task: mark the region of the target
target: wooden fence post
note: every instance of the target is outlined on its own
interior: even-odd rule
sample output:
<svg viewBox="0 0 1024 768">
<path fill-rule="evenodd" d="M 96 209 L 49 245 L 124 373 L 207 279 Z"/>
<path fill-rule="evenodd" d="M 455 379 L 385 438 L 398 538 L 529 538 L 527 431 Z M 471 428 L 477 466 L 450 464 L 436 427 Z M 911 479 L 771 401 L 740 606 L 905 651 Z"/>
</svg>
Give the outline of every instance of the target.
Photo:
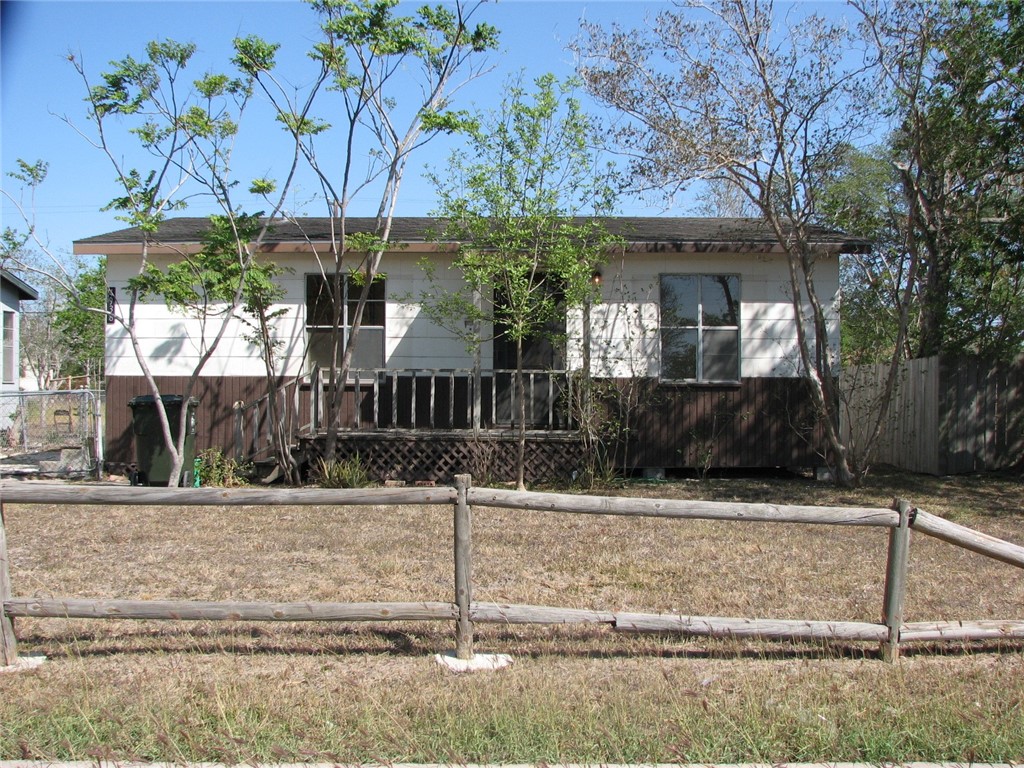
<svg viewBox="0 0 1024 768">
<path fill-rule="evenodd" d="M 14 664 L 17 658 L 17 651 L 13 620 L 7 614 L 4 605 L 12 597 L 8 563 L 8 553 L 3 508 L 2 502 L 0 502 L 0 666 L 9 666 Z"/>
<path fill-rule="evenodd" d="M 458 615 L 456 630 L 456 657 L 461 660 L 473 659 L 473 627 L 470 613 L 472 585 L 471 568 L 472 555 L 471 512 L 467 499 L 467 494 L 472 482 L 471 474 L 455 475 L 457 498 L 454 513 L 454 557 L 455 599 Z"/>
<path fill-rule="evenodd" d="M 893 663 L 899 656 L 899 635 L 903 620 L 910 536 L 910 525 L 913 509 L 907 501 L 898 498 L 893 504 L 893 509 L 899 512 L 899 523 L 897 527 L 890 529 L 883 611 L 883 620 L 889 631 L 888 639 L 882 644 L 882 653 L 884 662 Z"/>
</svg>

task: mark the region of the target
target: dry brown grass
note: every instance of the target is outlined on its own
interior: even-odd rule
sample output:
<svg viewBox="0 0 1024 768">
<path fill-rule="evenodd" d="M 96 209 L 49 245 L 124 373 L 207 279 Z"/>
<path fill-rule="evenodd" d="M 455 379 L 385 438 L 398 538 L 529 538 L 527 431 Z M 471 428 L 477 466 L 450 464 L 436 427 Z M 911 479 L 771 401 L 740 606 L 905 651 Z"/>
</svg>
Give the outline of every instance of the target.
<svg viewBox="0 0 1024 768">
<path fill-rule="evenodd" d="M 874 647 L 801 645 L 619 635 L 601 627 L 478 627 L 477 651 L 510 653 L 518 660 L 510 673 L 469 678 L 450 677 L 428 659 L 454 645 L 450 624 L 241 624 L 20 620 L 20 650 L 53 658 L 36 673 L 0 676 L 0 757 L 108 757 L 176 760 L 281 760 L 600 761 L 860 759 L 1012 759 L 1024 756 L 1024 669 L 1020 647 L 1012 644 L 916 649 L 895 668 L 876 661 Z M 451 508 L 115 508 L 9 505 L 5 506 L 14 596 L 296 601 L 450 601 L 452 591 Z M 474 600 L 583 608 L 725 616 L 876 621 L 880 618 L 887 533 L 877 529 L 593 517 L 474 509 Z M 1021 478 L 1007 475 L 946 480 L 888 474 L 851 493 L 804 480 L 770 478 L 632 485 L 603 493 L 887 507 L 894 496 L 1024 545 Z M 1016 569 L 920 536 L 913 537 L 906 620 L 1024 618 L 1024 580 Z"/>
</svg>

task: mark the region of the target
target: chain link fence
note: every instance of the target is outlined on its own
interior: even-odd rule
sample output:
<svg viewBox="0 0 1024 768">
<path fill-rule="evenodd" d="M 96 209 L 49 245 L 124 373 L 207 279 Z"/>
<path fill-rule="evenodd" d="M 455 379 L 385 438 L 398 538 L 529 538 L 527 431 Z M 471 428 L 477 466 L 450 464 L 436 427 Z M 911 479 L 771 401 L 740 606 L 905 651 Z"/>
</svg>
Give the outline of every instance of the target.
<svg viewBox="0 0 1024 768">
<path fill-rule="evenodd" d="M 98 472 L 102 464 L 102 418 L 104 399 L 101 391 L 80 389 L 72 390 L 0 393 L 0 457 L 8 464 L 20 458 L 26 463 L 36 462 L 41 473 L 59 475 L 81 474 Z"/>
</svg>

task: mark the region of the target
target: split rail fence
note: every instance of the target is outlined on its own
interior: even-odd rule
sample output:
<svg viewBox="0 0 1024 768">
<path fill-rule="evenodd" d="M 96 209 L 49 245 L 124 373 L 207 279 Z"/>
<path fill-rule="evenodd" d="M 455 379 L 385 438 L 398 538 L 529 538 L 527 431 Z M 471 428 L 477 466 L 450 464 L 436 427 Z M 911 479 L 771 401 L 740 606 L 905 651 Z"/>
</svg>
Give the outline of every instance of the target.
<svg viewBox="0 0 1024 768">
<path fill-rule="evenodd" d="M 18 657 L 14 621 L 20 617 L 41 618 L 376 622 L 429 620 L 454 622 L 456 655 L 464 660 L 473 657 L 474 623 L 528 624 L 602 624 L 624 632 L 673 633 L 690 636 L 737 637 L 802 641 L 812 640 L 873 641 L 881 645 L 883 659 L 894 660 L 902 642 L 1024 639 L 1024 621 L 947 621 L 904 623 L 903 614 L 911 529 L 1024 569 L 1024 547 L 979 532 L 916 509 L 903 500 L 891 508 L 850 508 L 588 496 L 473 488 L 469 475 L 458 475 L 454 487 L 329 490 L 325 489 L 188 489 L 12 483 L 0 483 L 0 665 L 12 665 Z M 15 503 L 72 505 L 235 506 L 362 506 L 453 505 L 453 602 L 331 603 L 218 602 L 163 600 L 113 600 L 13 597 L 2 505 Z M 755 619 L 648 614 L 478 602 L 472 601 L 472 511 L 473 507 L 599 515 L 878 527 L 890 529 L 881 622 Z"/>
</svg>

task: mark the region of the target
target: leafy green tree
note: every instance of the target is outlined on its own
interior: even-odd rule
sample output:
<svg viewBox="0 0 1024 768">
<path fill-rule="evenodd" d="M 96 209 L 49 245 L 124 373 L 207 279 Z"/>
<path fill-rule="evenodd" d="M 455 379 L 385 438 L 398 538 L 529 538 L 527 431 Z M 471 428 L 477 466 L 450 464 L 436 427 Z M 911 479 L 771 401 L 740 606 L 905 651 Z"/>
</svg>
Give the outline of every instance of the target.
<svg viewBox="0 0 1024 768">
<path fill-rule="evenodd" d="M 276 79 L 276 45 L 254 36 L 235 40 L 237 65 L 249 75 L 276 110 L 278 120 L 295 140 L 297 152 L 317 177 L 332 224 L 331 242 L 326 251 L 314 250 L 331 291 L 332 319 L 326 453 L 333 456 L 341 423 L 341 400 L 370 292 L 386 251 L 403 178 L 412 154 L 438 133 L 460 131 L 468 125 L 466 115 L 449 108 L 454 92 L 484 71 L 478 61 L 481 54 L 496 47 L 498 33 L 491 25 L 471 21 L 482 3 L 459 0 L 450 6 L 422 6 L 413 17 L 400 15 L 397 0 L 309 0 L 319 17 L 324 38 L 309 53 L 319 70 L 308 88 L 297 94 L 291 86 Z M 347 221 L 352 200 L 362 193 L 379 193 L 375 232 L 350 234 Z M 343 286 L 349 274 L 360 274 L 353 283 L 363 286 L 345 327 Z M 316 114 L 326 109 L 327 118 Z"/>
<path fill-rule="evenodd" d="M 592 96 L 622 113 L 614 133 L 619 149 L 630 158 L 633 183 L 638 188 L 662 189 L 669 195 L 696 182 L 722 183 L 741 193 L 764 220 L 786 258 L 801 371 L 827 441 L 828 454 L 838 483 L 854 484 L 862 471 L 840 432 L 838 359 L 827 342 L 831 322 L 828 299 L 820 293 L 814 272 L 821 256 L 812 226 L 818 216 L 822 183 L 833 170 L 843 148 L 854 143 L 863 126 L 859 115 L 867 98 L 861 70 L 845 54 L 852 39 L 848 30 L 813 13 L 794 12 L 782 20 L 769 0 L 720 0 L 716 2 L 682 2 L 660 13 L 645 30 L 585 24 L 575 47 L 580 59 L 579 72 Z"/>
<path fill-rule="evenodd" d="M 109 159 L 122 192 L 108 206 L 123 220 L 137 228 L 142 242 L 138 274 L 130 280 L 126 306 L 118 306 L 111 317 L 128 338 L 155 401 L 165 444 L 173 460 L 169 482 L 177 486 L 183 470 L 188 408 L 182 408 L 175 442 L 155 375 L 138 333 L 137 307 L 147 297 L 159 294 L 173 311 L 198 320 L 197 360 L 182 394 L 186 402 L 191 398 L 199 378 L 244 301 L 246 286 L 260 243 L 267 230 L 267 220 L 242 211 L 233 201 L 234 180 L 231 174 L 231 154 L 252 89 L 252 78 L 210 73 L 189 81 L 186 72 L 195 53 L 195 45 L 167 40 L 147 44 L 143 58 L 128 56 L 112 63 L 94 84 L 75 55 L 69 58 L 86 87 L 90 131 L 78 130 Z M 179 252 L 180 258 L 162 267 L 153 262 L 153 250 L 160 245 L 160 225 L 169 212 L 185 208 L 190 197 L 199 195 L 212 200 L 222 213 L 212 217 L 206 239 L 197 253 Z M 135 141 L 150 165 L 138 169 L 124 160 L 126 135 Z"/>
<path fill-rule="evenodd" d="M 54 324 L 69 354 L 68 362 L 62 369 L 62 376 L 84 377 L 89 381 L 99 381 L 103 376 L 105 353 L 106 283 L 105 259 L 100 259 L 96 264 L 79 273 L 73 282 L 74 290 L 72 300 L 65 302 L 55 313 Z"/>
<path fill-rule="evenodd" d="M 877 71 L 894 127 L 890 141 L 892 165 L 898 177 L 905 215 L 901 228 L 909 258 L 915 263 L 916 298 L 920 303 L 920 331 L 912 350 L 913 356 L 928 356 L 943 352 L 975 352 L 1007 358 L 1018 355 L 1024 342 L 1024 261 L 1021 250 L 1024 239 L 1024 190 L 1021 183 L 1024 154 L 1024 81 L 1019 64 L 1024 54 L 1024 14 L 1019 4 L 1008 0 L 953 0 L 941 3 L 896 2 L 885 4 L 859 0 L 853 4 L 863 13 L 865 31 L 877 59 Z"/>
<path fill-rule="evenodd" d="M 823 184 L 820 215 L 822 223 L 855 233 L 870 242 L 870 251 L 844 255 L 841 265 L 841 354 L 845 364 L 873 364 L 911 357 L 919 336 L 921 309 L 917 287 L 912 280 L 918 269 L 906 244 L 906 205 L 890 147 L 864 151 L 849 146 L 845 151 L 832 176 Z"/>
<path fill-rule="evenodd" d="M 597 134 L 593 121 L 583 111 L 572 81 L 559 84 L 552 74 L 537 78 L 532 95 L 518 82 L 507 87 L 500 110 L 484 118 L 470 135 L 469 149 L 453 153 L 444 176 L 432 175 L 439 197 L 438 214 L 446 224 L 439 238 L 460 243 L 453 266 L 464 278 L 461 291 L 444 290 L 429 261 L 423 264 L 432 279 L 433 292 L 423 302 L 428 315 L 463 338 L 476 351 L 482 342 L 481 327 L 488 324 L 515 346 L 518 442 L 517 485 L 525 488 L 526 399 L 523 384 L 523 345 L 527 340 L 541 338 L 557 344 L 563 344 L 565 311 L 581 307 L 595 298 L 592 276 L 615 241 L 597 217 L 611 213 L 614 202 L 610 168 L 601 166 L 594 150 Z"/>
</svg>

